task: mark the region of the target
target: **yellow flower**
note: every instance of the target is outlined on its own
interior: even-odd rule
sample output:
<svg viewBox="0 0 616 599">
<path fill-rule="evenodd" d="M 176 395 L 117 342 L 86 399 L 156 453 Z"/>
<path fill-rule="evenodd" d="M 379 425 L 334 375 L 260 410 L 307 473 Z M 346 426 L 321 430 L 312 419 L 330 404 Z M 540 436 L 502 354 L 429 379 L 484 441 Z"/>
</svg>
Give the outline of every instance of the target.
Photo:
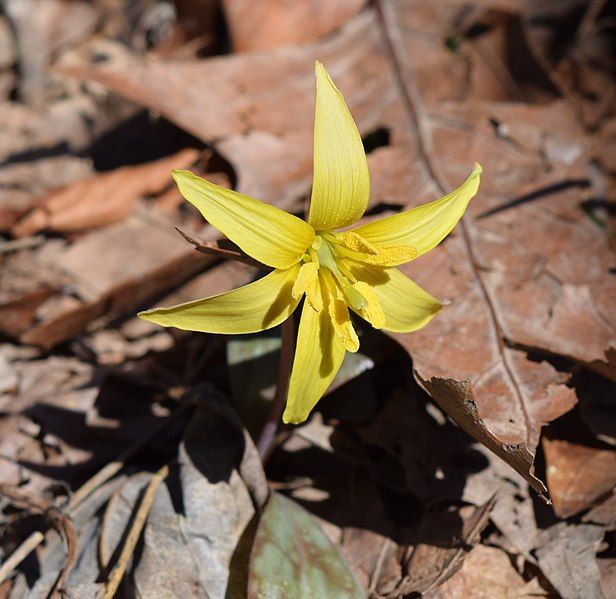
<svg viewBox="0 0 616 599">
<path fill-rule="evenodd" d="M 263 278 L 230 292 L 170 307 L 153 309 L 138 314 L 145 320 L 186 330 L 214 333 L 251 333 L 277 326 L 290 316 L 305 295 L 299 327 L 296 351 L 283 420 L 288 423 L 302 423 L 325 392 L 339 369 L 346 351 L 356 352 L 360 344 L 349 315 L 349 308 L 377 328 L 398 332 L 414 331 L 426 325 L 442 306 L 438 300 L 394 268 L 434 248 L 454 227 L 478 189 L 481 167 L 477 164 L 467 180 L 452 193 L 431 203 L 342 232 L 337 230 L 353 224 L 362 216 L 368 205 L 370 186 L 368 167 L 360 136 L 342 96 L 321 64 L 316 62 L 316 108 L 314 134 L 314 168 L 312 194 L 307 222 L 270 205 L 230 190 L 219 187 L 186 171 L 177 170 L 172 173 L 183 196 L 197 208 L 205 218 L 250 256 L 274 270 Z"/>
</svg>

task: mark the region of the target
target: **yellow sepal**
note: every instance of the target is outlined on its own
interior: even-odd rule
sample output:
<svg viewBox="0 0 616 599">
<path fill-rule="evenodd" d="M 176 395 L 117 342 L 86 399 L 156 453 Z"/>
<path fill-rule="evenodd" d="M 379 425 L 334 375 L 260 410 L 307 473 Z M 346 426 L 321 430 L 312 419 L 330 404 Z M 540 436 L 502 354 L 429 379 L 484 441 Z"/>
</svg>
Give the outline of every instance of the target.
<svg viewBox="0 0 616 599">
<path fill-rule="evenodd" d="M 292 296 L 292 288 L 299 271 L 299 264 L 285 270 L 276 270 L 254 282 L 226 293 L 169 307 L 158 308 L 138 313 L 139 318 L 168 327 L 174 327 L 185 330 L 213 333 L 236 334 L 257 332 L 271 328 L 286 320 L 296 308 L 300 300 Z"/>
<path fill-rule="evenodd" d="M 199 210 L 205 219 L 253 258 L 270 267 L 283 269 L 299 262 L 315 236 L 313 228 L 306 222 L 273 206 L 236 192 L 220 187 L 185 170 L 174 170 L 172 174 L 182 195 Z"/>
<path fill-rule="evenodd" d="M 395 268 L 382 268 L 364 264 L 353 263 L 349 262 L 348 266 L 355 277 L 366 284 L 377 297 L 385 319 L 382 329 L 394 332 L 410 332 L 418 330 L 427 324 L 442 307 L 441 302 Z M 369 320 L 366 314 L 365 318 Z"/>
</svg>

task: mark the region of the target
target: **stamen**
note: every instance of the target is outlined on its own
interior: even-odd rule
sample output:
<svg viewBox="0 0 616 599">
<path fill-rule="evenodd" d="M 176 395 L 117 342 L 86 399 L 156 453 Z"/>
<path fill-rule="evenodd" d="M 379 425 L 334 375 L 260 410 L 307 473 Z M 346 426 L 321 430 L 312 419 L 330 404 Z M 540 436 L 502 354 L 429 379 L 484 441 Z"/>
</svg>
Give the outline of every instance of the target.
<svg viewBox="0 0 616 599">
<path fill-rule="evenodd" d="M 319 280 L 317 265 L 313 262 L 302 264 L 292 289 L 292 295 L 295 299 L 299 299 L 305 292 L 306 298 L 310 305 L 316 312 L 320 312 L 323 307 L 323 302 Z"/>
<path fill-rule="evenodd" d="M 338 234 L 338 241 L 341 245 L 350 250 L 364 254 L 375 255 L 379 254 L 379 249 L 370 243 L 358 234 L 352 231 L 349 231 Z"/>
<path fill-rule="evenodd" d="M 362 294 L 354 289 L 351 281 L 356 282 L 353 276 L 350 281 L 340 270 L 340 265 L 335 259 L 331 246 L 328 241 L 325 241 L 318 250 L 317 254 L 322 265 L 328 269 L 335 278 L 349 303 L 355 310 L 361 310 L 367 303 Z"/>
<path fill-rule="evenodd" d="M 342 342 L 346 350 L 350 352 L 356 352 L 359 348 L 359 340 L 351 322 L 350 317 L 343 293 L 336 283 L 330 271 L 323 271 L 323 279 L 327 292 L 329 296 L 328 309 L 329 316 L 336 335 Z"/>
</svg>

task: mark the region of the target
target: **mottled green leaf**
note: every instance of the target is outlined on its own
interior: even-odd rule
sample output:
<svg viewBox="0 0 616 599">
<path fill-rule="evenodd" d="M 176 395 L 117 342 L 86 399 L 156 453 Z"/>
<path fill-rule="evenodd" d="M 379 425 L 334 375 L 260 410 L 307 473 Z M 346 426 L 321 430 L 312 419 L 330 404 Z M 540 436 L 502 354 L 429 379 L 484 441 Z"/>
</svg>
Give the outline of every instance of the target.
<svg viewBox="0 0 616 599">
<path fill-rule="evenodd" d="M 261 518 L 254 542 L 249 568 L 248 599 L 319 598 L 337 599 L 366 598 L 367 594 L 345 562 L 337 548 L 327 537 L 309 512 L 285 496 L 273 493 L 270 498 Z"/>
</svg>

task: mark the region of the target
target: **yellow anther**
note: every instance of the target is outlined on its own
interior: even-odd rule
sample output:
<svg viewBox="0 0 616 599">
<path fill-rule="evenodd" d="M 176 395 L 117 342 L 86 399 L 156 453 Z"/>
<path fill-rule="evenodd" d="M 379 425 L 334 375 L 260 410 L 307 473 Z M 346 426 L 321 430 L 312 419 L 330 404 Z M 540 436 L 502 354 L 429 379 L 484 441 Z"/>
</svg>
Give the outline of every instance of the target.
<svg viewBox="0 0 616 599">
<path fill-rule="evenodd" d="M 308 302 L 315 311 L 320 312 L 323 307 L 323 302 L 318 274 L 318 266 L 313 262 L 302 264 L 292 289 L 292 295 L 296 300 L 305 293 Z"/>
<path fill-rule="evenodd" d="M 342 342 L 346 350 L 353 353 L 357 352 L 359 348 L 359 340 L 351 322 L 347 306 L 344 300 L 338 298 L 334 299 L 332 298 L 329 304 L 329 314 L 335 333 Z"/>
<path fill-rule="evenodd" d="M 358 234 L 351 231 L 341 233 L 337 236 L 339 243 L 350 250 L 364 254 L 375 255 L 379 254 L 379 249 L 370 243 Z"/>
<path fill-rule="evenodd" d="M 416 258 L 418 254 L 418 250 L 414 246 L 408 245 L 392 245 L 394 246 L 379 247 L 377 255 L 366 255 L 362 260 L 370 264 L 385 266 L 396 265 L 410 261 Z"/>
</svg>

